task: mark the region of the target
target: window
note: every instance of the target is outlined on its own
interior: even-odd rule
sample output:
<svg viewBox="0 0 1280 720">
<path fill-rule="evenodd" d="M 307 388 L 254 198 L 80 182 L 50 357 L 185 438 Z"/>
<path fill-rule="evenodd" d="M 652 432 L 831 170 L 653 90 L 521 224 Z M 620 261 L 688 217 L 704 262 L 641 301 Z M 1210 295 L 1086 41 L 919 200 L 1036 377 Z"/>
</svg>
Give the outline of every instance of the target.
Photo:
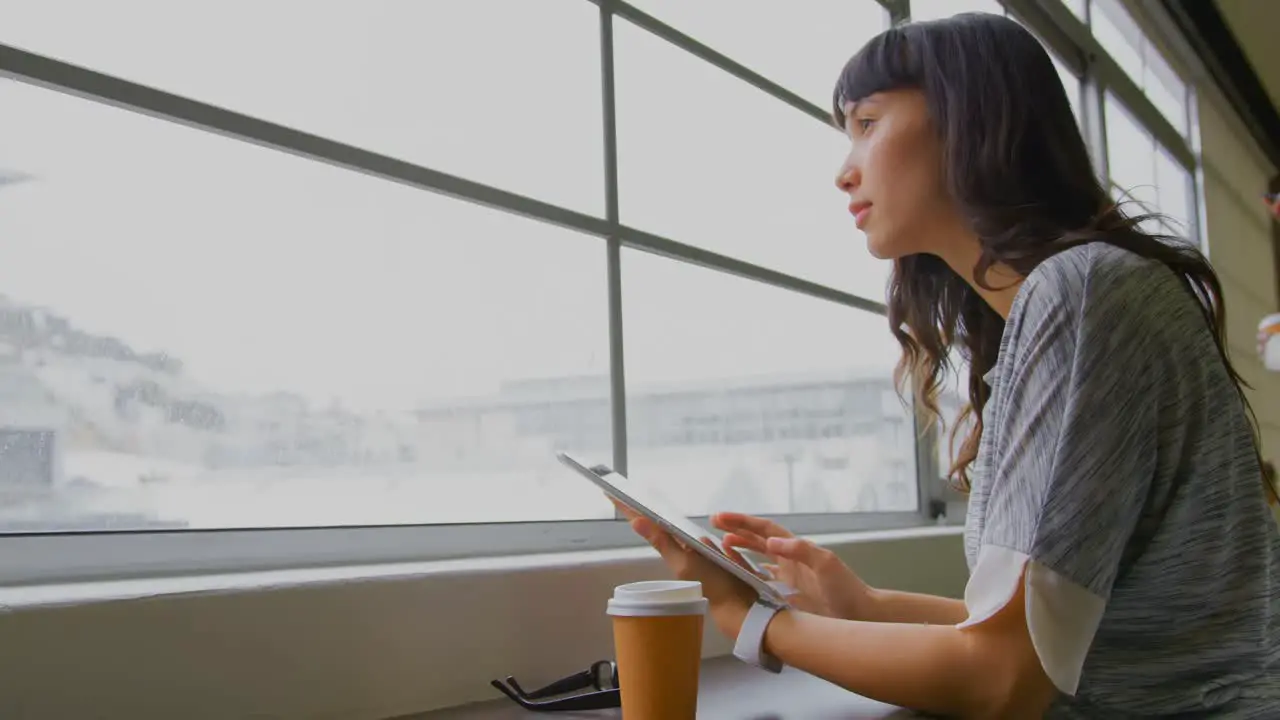
<svg viewBox="0 0 1280 720">
<path fill-rule="evenodd" d="M 972 10 L 1005 13 L 997 0 L 807 0 L 791 3 L 566 0 L 355 4 L 336 2 L 221 3 L 216 10 L 145 0 L 100 4 L 50 0 L 0 10 L 0 207 L 0 532 L 183 529 L 152 544 L 153 568 L 179 568 L 194 555 L 231 570 L 247 556 L 359 535 L 370 547 L 351 554 L 313 551 L 312 558 L 427 557 L 603 545 L 626 534 L 609 503 L 553 461 L 557 448 L 605 461 L 625 453 L 631 474 L 662 487 L 693 515 L 724 508 L 794 516 L 787 523 L 802 532 L 921 522 L 915 419 L 890 385 L 898 348 L 873 302 L 883 299 L 890 265 L 871 258 L 834 182 L 848 139 L 822 119 L 841 68 L 864 41 L 888 26 L 890 6 L 924 19 Z M 1115 2 L 1100 0 L 1088 11 L 1100 42 L 1135 83 L 1117 82 L 1111 63 L 1089 63 L 1078 77 L 1053 57 L 1078 116 L 1083 78 L 1107 90 L 1104 119 L 1113 184 L 1190 227 L 1196 225 L 1192 152 L 1155 117 L 1152 104 L 1183 134 L 1188 88 Z M 783 97 L 698 56 L 704 44 L 806 101 Z M 56 543 L 79 571 L 108 574 L 100 557 L 79 553 L 75 538 Z M 668 40 L 625 18 L 644 12 L 689 36 Z M 964 401 L 964 376 L 949 380 L 940 403 L 950 420 Z M 607 170 L 617 170 L 618 221 L 606 214 Z M 290 527 L 264 544 L 259 534 L 194 531 Z M 613 429 L 615 392 L 625 396 L 626 435 Z M 0 557 L 0 582 L 30 570 Z M 1054 46 L 1065 57 L 1089 58 L 1092 48 Z M 206 538 L 243 542 L 219 556 Z M 1071 45 L 1078 34 L 1029 30 Z M 53 61 L 22 65 L 23 51 Z M 612 47 L 613 83 L 601 73 Z M 616 139 L 617 168 L 604 163 Z M 1083 18 L 1085 0 L 1067 3 Z"/>
<path fill-rule="evenodd" d="M 1181 135 L 1187 134 L 1186 108 L 1188 101 L 1187 86 L 1153 45 L 1138 25 L 1116 0 L 1096 0 L 1091 16 L 1092 28 L 1097 40 L 1120 67 L 1144 92 L 1152 102 Z"/>
<path fill-rule="evenodd" d="M 1178 235 L 1191 236 L 1195 231 L 1192 204 L 1193 186 L 1193 178 L 1191 173 L 1174 159 L 1166 147 L 1158 147 L 1155 160 L 1156 164 L 1155 172 L 1159 207 L 1162 213 L 1168 216 L 1173 224 L 1173 229 Z"/>
<path fill-rule="evenodd" d="M 883 299 L 890 264 L 872 259 L 865 250 L 865 237 L 849 220 L 846 197 L 834 186 L 835 175 L 848 149 L 848 139 L 831 125 L 824 124 L 628 22 L 618 22 L 615 29 L 618 117 L 620 215 L 623 224 L 680 240 L 716 252 L 877 300 Z M 831 70 L 832 84 L 841 69 L 838 65 Z"/>
<path fill-rule="evenodd" d="M 1117 197 L 1125 201 L 1136 201 L 1137 206 L 1129 208 L 1131 214 L 1156 212 L 1167 216 L 1161 227 L 1149 226 L 1149 230 L 1189 238 L 1193 237 L 1195 230 L 1191 212 L 1192 174 L 1174 159 L 1168 149 L 1160 145 L 1153 137 L 1112 94 L 1107 93 L 1105 103 L 1109 173 Z"/>
<path fill-rule="evenodd" d="M 629 466 L 632 477 L 655 484 L 688 514 L 703 514 L 723 510 L 771 514 L 795 512 L 912 511 L 917 507 L 911 411 L 894 395 L 891 373 L 899 351 L 882 317 L 790 291 L 638 252 L 623 255 Z"/>
<path fill-rule="evenodd" d="M 733 0 L 634 0 L 633 5 L 806 99 L 825 112 L 830 110 L 834 85 L 840 71 L 856 50 L 872 37 L 888 27 L 889 15 L 875 0 L 801 0 L 787 3 L 757 2 L 744 3 Z"/>
<path fill-rule="evenodd" d="M 0 80 L 0 106 L 5 107 L 0 155 L 32 176 L 28 182 L 0 187 L 0 319 L 9 353 L 0 361 L 3 428 L 47 432 L 48 458 L 0 451 L 0 482 L 6 486 L 0 528 L 45 530 L 165 527 L 210 528 L 520 521 L 612 517 L 612 507 L 559 469 L 551 450 L 567 444 L 609 456 L 605 248 L 597 239 L 34 86 Z"/>
<path fill-rule="evenodd" d="M 125 0 L 109 3 L 45 0 L 0 5 L 0 41 L 242 113 L 587 212 L 603 213 L 604 201 L 598 10 L 584 0 L 358 3 L 329 0 L 233 0 L 211 4 L 181 4 L 157 0 Z"/>
<path fill-rule="evenodd" d="M 1155 175 L 1155 146 L 1151 134 L 1136 121 L 1130 113 L 1112 94 L 1108 93 L 1105 100 L 1105 124 L 1107 136 L 1108 165 L 1111 181 L 1121 193 L 1145 207 L 1132 209 L 1136 212 L 1153 212 L 1160 206 Z"/>
</svg>

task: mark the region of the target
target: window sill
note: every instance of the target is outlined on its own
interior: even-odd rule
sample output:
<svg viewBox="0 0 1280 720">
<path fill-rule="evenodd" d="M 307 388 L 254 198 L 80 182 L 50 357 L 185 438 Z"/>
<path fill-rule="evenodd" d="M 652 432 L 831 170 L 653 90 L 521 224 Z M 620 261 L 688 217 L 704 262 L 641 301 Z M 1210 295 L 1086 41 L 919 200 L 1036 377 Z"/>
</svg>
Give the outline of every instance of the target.
<svg viewBox="0 0 1280 720">
<path fill-rule="evenodd" d="M 598 550 L 456 559 L 411 563 L 401 563 L 229 573 L 53 583 L 0 588 L 0 608 L 11 612 L 29 608 L 53 607 L 174 596 L 274 591 L 317 585 L 424 580 L 434 577 L 561 570 L 653 560 L 655 554 L 648 546 Z M 923 527 L 808 536 L 821 545 L 841 548 L 854 545 L 958 534 L 963 529 L 956 526 Z"/>
<path fill-rule="evenodd" d="M 612 655 L 611 629 L 602 606 L 616 584 L 665 576 L 664 569 L 651 549 L 643 547 L 476 559 L 36 585 L 0 589 L 0 716 L 67 717 L 107 714 L 139 718 L 189 716 L 198 707 L 203 718 L 257 715 L 340 718 L 386 718 L 493 698 L 488 680 L 513 674 L 533 685 Z M 960 597 L 966 578 L 958 527 L 944 526 L 816 536 L 875 585 Z M 703 656 L 725 655 L 731 648 L 708 627 Z"/>
</svg>

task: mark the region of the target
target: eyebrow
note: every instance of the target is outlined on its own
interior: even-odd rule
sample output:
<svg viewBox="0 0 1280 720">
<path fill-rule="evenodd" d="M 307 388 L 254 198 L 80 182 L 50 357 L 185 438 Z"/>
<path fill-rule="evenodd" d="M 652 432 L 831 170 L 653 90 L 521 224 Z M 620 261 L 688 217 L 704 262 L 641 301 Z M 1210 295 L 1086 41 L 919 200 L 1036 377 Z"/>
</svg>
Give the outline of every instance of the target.
<svg viewBox="0 0 1280 720">
<path fill-rule="evenodd" d="M 868 96 L 858 100 L 849 102 L 846 107 L 844 113 L 846 119 L 856 113 L 859 108 L 865 105 L 874 105 L 878 104 L 877 99 L 872 96 Z"/>
<path fill-rule="evenodd" d="M 866 106 L 874 106 L 879 104 L 876 98 L 872 96 L 868 96 L 859 100 L 847 102 L 841 119 L 840 128 L 842 131 L 849 132 L 850 128 L 850 119 L 853 119 L 858 110 Z"/>
</svg>

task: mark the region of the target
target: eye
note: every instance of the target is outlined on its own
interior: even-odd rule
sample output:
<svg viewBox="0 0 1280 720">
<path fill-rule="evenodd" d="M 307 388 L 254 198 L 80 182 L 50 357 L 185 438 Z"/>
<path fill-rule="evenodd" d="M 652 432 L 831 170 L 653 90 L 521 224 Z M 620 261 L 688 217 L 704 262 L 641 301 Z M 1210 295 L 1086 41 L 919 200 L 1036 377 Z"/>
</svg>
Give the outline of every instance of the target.
<svg viewBox="0 0 1280 720">
<path fill-rule="evenodd" d="M 875 119 L 867 117 L 863 117 L 861 118 L 855 118 L 855 122 L 862 133 L 865 133 L 875 123 Z"/>
</svg>

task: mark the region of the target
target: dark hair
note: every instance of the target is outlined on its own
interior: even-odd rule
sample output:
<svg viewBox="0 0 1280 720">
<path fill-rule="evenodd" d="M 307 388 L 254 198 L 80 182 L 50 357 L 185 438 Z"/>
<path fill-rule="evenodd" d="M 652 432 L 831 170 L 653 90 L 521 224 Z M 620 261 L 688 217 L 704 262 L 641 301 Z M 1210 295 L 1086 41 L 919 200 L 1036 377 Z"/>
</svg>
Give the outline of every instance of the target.
<svg viewBox="0 0 1280 720">
<path fill-rule="evenodd" d="M 1225 310 L 1219 279 L 1203 254 L 1189 242 L 1144 230 L 1140 225 L 1159 216 L 1152 214 L 1127 215 L 1111 198 L 1096 174 L 1061 81 L 1049 55 L 1032 34 L 1012 19 L 987 13 L 964 13 L 947 19 L 896 26 L 873 38 L 843 69 L 834 93 L 834 119 L 843 127 L 845 104 L 878 92 L 908 88 L 920 89 L 942 144 L 944 183 L 981 243 L 981 254 L 973 273 L 979 286 L 990 289 L 986 272 L 997 263 L 1007 266 L 1024 277 L 1048 257 L 1072 247 L 1100 240 L 1162 263 L 1173 271 L 1196 300 L 1252 423 L 1255 451 L 1258 446 L 1256 420 L 1242 389 L 1245 385 L 1226 355 L 1224 337 Z M 969 363 L 968 402 L 951 432 L 953 443 L 961 426 L 969 425 L 949 474 L 963 489 L 969 486 L 968 468 L 976 457 L 982 432 L 982 411 L 990 392 L 983 378 L 996 362 L 1005 320 L 937 256 L 918 253 L 895 260 L 888 290 L 888 320 L 903 352 L 894 377 L 900 393 L 909 379 L 918 402 L 936 419 L 942 375 L 952 371 L 949 355 L 954 346 Z"/>
</svg>

